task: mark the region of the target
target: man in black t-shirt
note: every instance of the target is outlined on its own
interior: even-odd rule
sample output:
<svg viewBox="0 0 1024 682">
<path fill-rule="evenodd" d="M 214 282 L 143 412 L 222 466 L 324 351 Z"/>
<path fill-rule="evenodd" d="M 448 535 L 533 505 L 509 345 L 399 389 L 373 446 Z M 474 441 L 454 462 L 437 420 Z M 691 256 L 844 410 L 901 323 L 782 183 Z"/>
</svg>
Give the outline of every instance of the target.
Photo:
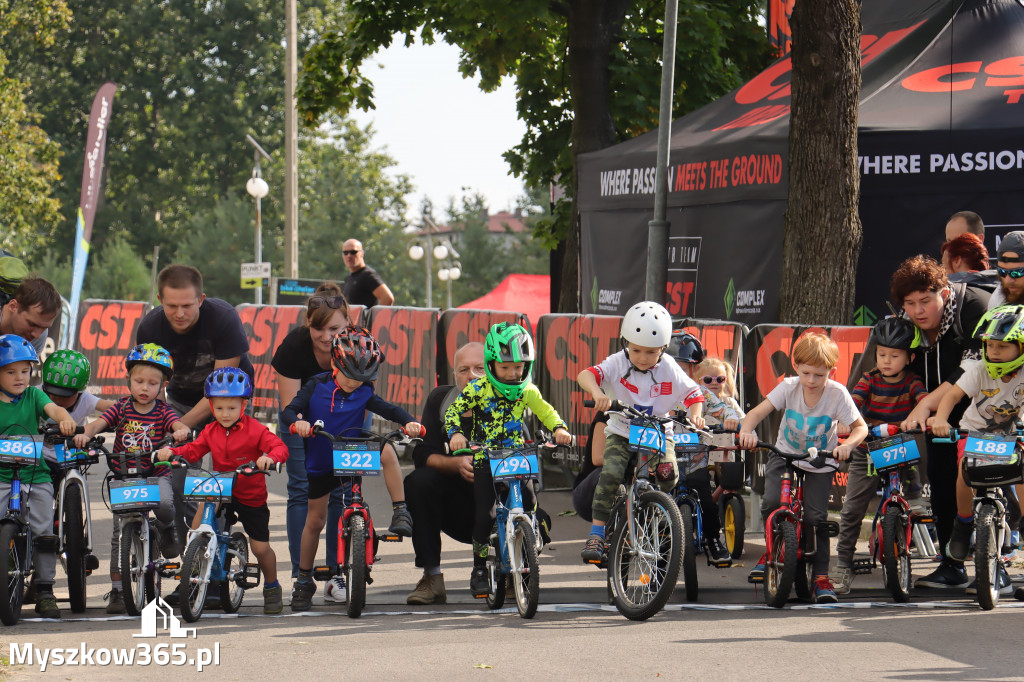
<svg viewBox="0 0 1024 682">
<path fill-rule="evenodd" d="M 343 256 L 345 264 L 349 271 L 344 281 L 343 288 L 345 297 L 350 305 L 361 305 L 368 308 L 378 305 L 392 305 L 395 299 L 391 291 L 376 271 L 365 264 L 363 246 L 358 240 L 350 239 L 343 244 Z"/>
<path fill-rule="evenodd" d="M 174 362 L 174 372 L 167 386 L 168 402 L 182 414 L 182 421 L 192 428 L 197 428 L 211 420 L 211 412 L 204 394 L 204 382 L 213 369 L 229 366 L 238 367 L 253 379 L 253 367 L 247 355 L 249 344 L 237 311 L 228 302 L 215 298 L 207 298 L 203 292 L 202 276 L 196 268 L 183 265 L 169 265 L 158 274 L 158 298 L 162 304 L 149 312 L 140 323 L 136 338 L 137 343 L 157 343 L 168 350 Z"/>
</svg>

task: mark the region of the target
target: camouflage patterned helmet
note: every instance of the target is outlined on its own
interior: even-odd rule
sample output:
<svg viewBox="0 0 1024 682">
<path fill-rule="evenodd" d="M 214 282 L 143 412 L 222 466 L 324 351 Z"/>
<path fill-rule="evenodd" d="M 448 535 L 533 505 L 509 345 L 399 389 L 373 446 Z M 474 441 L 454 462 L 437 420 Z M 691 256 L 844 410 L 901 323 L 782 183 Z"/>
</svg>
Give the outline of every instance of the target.
<svg viewBox="0 0 1024 682">
<path fill-rule="evenodd" d="M 91 373 L 91 367 L 87 358 L 80 352 L 69 349 L 61 349 L 51 353 L 43 363 L 42 370 L 43 389 L 48 393 L 60 396 L 70 397 L 86 389 Z"/>
</svg>

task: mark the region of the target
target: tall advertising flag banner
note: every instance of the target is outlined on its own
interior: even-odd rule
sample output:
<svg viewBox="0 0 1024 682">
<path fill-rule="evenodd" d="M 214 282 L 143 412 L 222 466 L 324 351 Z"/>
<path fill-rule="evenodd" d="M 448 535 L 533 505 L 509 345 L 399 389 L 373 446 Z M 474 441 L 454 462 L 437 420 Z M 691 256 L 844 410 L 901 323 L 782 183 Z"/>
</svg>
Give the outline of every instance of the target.
<svg viewBox="0 0 1024 682">
<path fill-rule="evenodd" d="M 76 332 L 75 328 L 86 266 L 90 248 L 91 234 L 100 193 L 107 130 L 112 112 L 112 105 L 117 85 L 108 81 L 100 87 L 93 101 L 88 127 L 80 203 L 77 214 L 70 305 L 70 332 L 68 338 L 74 340 Z"/>
</svg>

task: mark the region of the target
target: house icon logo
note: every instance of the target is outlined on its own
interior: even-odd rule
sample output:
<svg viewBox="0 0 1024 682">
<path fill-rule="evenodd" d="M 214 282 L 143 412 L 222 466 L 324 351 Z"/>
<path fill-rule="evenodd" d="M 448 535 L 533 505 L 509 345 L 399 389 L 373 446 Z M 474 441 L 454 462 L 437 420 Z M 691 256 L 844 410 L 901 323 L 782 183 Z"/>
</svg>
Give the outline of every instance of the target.
<svg viewBox="0 0 1024 682">
<path fill-rule="evenodd" d="M 196 638 L 196 628 L 183 628 L 171 608 L 159 595 L 141 611 L 142 631 L 132 637 L 151 638 L 157 637 L 158 618 L 162 620 L 162 630 L 168 633 L 167 636 L 171 638 L 187 638 L 191 632 L 191 638 Z"/>
</svg>

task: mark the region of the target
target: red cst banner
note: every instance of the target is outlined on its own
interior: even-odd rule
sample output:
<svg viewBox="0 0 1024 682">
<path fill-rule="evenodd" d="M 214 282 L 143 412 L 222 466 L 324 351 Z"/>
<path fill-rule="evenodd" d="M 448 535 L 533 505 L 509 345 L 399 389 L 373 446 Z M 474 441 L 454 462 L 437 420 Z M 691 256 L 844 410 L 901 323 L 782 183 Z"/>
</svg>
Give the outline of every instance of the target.
<svg viewBox="0 0 1024 682">
<path fill-rule="evenodd" d="M 441 314 L 438 330 L 444 347 L 439 345 L 437 356 L 437 378 L 441 384 L 454 383 L 454 355 L 458 348 L 470 342 L 484 342 L 488 332 L 493 325 L 503 322 L 515 323 L 519 324 L 532 334 L 533 332 L 530 322 L 525 314 L 508 311 L 490 311 L 470 309 L 448 309 Z M 536 369 L 534 374 L 535 380 L 537 375 Z"/>
<path fill-rule="evenodd" d="M 305 308 L 301 306 L 261 306 L 242 304 L 236 308 L 249 342 L 249 357 L 254 369 L 254 391 L 251 401 L 253 417 L 263 421 L 274 421 L 279 410 L 279 399 L 276 374 L 271 364 L 275 351 L 292 328 L 301 325 Z"/>
<path fill-rule="evenodd" d="M 124 361 L 128 353 L 135 344 L 135 337 L 138 325 L 150 308 L 149 303 L 132 301 L 113 301 L 89 299 L 81 303 L 75 345 L 87 358 L 91 365 L 91 377 L 88 390 L 101 398 L 115 400 L 128 394 Z"/>
<path fill-rule="evenodd" d="M 435 358 L 437 347 L 438 322 L 437 309 L 383 307 L 377 306 L 363 311 L 362 321 L 377 341 L 384 353 L 385 359 L 375 384 L 375 392 L 382 399 L 399 406 L 418 417 L 428 394 L 436 385 Z"/>
</svg>

